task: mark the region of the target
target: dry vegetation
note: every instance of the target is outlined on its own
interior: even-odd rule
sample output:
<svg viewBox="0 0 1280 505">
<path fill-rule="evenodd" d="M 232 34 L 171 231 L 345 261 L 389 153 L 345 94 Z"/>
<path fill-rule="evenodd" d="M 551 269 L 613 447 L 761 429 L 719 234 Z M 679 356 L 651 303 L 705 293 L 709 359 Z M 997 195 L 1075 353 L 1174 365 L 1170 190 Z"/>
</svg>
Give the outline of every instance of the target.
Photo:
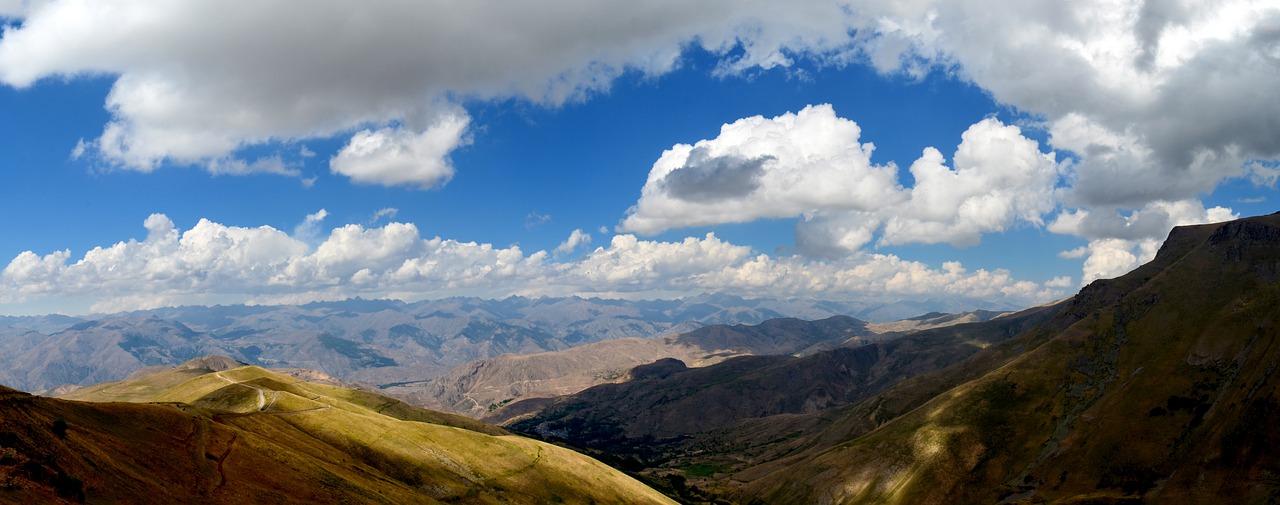
<svg viewBox="0 0 1280 505">
<path fill-rule="evenodd" d="M 74 397 L 99 403 L 41 398 L 5 389 L 0 406 L 0 501 L 55 500 L 144 503 L 211 502 L 224 503 L 671 503 L 669 499 L 613 469 L 570 450 L 515 436 L 467 418 L 425 411 L 379 395 L 306 382 L 256 367 L 242 367 L 228 370 L 195 369 L 162 371 L 129 381 L 76 391 Z M 52 427 L 57 419 L 67 427 L 61 437 Z"/>
</svg>

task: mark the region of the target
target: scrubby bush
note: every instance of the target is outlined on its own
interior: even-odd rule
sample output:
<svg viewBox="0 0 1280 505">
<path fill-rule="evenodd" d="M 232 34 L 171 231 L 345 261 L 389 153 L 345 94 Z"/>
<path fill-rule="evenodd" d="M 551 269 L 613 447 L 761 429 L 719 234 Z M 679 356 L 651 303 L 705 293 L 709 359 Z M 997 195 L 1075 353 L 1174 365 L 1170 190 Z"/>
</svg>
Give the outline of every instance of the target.
<svg viewBox="0 0 1280 505">
<path fill-rule="evenodd" d="M 53 421 L 51 428 L 54 434 L 61 438 L 65 438 L 68 427 L 67 422 L 62 418 L 58 418 Z"/>
</svg>

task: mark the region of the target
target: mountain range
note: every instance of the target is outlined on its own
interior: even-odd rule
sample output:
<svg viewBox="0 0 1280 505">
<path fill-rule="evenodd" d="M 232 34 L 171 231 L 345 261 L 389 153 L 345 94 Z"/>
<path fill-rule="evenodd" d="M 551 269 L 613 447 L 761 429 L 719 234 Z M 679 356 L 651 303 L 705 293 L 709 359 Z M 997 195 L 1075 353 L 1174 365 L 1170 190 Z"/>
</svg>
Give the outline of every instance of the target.
<svg viewBox="0 0 1280 505">
<path fill-rule="evenodd" d="M 408 303 L 398 301 L 357 299 L 292 306 L 237 306 L 183 307 L 90 317 L 45 316 L 0 317 L 0 382 L 27 391 L 43 391 L 65 385 L 84 385 L 120 379 L 143 366 L 175 365 L 208 354 L 224 355 L 252 365 L 314 369 L 346 381 L 374 386 L 427 380 L 462 364 L 505 354 L 529 354 L 567 349 L 584 344 L 627 337 L 645 338 L 686 332 L 708 324 L 756 324 L 775 317 L 823 318 L 843 314 L 916 314 L 957 305 L 961 301 L 878 304 L 748 299 L 727 295 L 705 295 L 681 300 L 633 301 L 573 298 L 509 298 L 502 300 L 456 298 Z"/>
<path fill-rule="evenodd" d="M 1153 261 L 1120 278 L 1095 281 L 1069 300 L 979 322 L 916 332 L 894 339 L 796 357 L 738 357 L 700 369 L 673 359 L 633 369 L 627 382 L 600 385 L 557 399 L 511 403 L 486 417 L 516 431 L 576 447 L 638 474 L 687 502 L 744 503 L 1276 503 L 1280 495 L 1280 393 L 1275 376 L 1280 357 L 1280 214 L 1223 223 L 1175 228 Z"/>
<path fill-rule="evenodd" d="M 509 354 L 467 363 L 435 378 L 384 387 L 383 391 L 424 406 L 479 417 L 517 400 L 545 398 L 574 393 L 595 385 L 628 380 L 631 367 L 669 358 L 679 360 L 689 367 L 703 367 L 738 356 L 761 355 L 783 355 L 802 356 L 833 348 L 859 346 L 915 331 L 989 319 L 1003 313 L 987 311 L 976 311 L 958 314 L 931 313 L 906 320 L 884 323 L 870 323 L 846 316 L 837 316 L 815 321 L 786 318 L 771 319 L 756 325 L 711 325 L 681 334 L 655 338 L 621 338 L 592 343 L 565 350 L 527 355 Z"/>
<path fill-rule="evenodd" d="M 59 363 L 41 338 L 66 346 L 63 352 L 92 353 L 91 365 L 61 373 L 99 378 L 108 365 L 135 370 L 124 380 L 61 390 L 62 398 L 43 398 L 0 387 L 0 497 L 7 501 L 280 502 L 681 503 L 1280 503 L 1280 403 L 1280 218 L 1280 214 L 1174 229 L 1152 261 L 1119 278 L 1094 281 L 1070 299 L 1010 313 L 929 314 L 893 323 L 872 323 L 846 316 L 711 325 L 659 338 L 613 339 L 520 356 L 485 357 L 432 379 L 380 384 L 387 390 L 421 388 L 431 398 L 483 419 L 425 410 L 375 392 L 345 387 L 369 371 L 403 366 L 382 352 L 415 341 L 413 329 L 393 329 L 415 314 L 412 304 L 361 300 L 296 307 L 177 308 L 88 320 L 6 318 L 5 345 L 28 346 L 27 365 Z M 483 345 L 460 354 L 482 355 L 498 346 L 534 341 L 517 317 L 465 304 L 470 315 L 491 313 L 512 329 L 455 337 Z M 639 329 L 659 324 L 621 316 L 640 304 L 545 298 L 540 303 L 616 308 L 598 324 L 628 320 Z M 259 361 L 295 365 L 276 372 L 240 360 L 249 341 L 271 344 L 282 346 L 250 353 Z M 230 357 L 206 357 L 175 366 L 167 362 L 210 349 L 231 350 Z M 709 319 L 736 312 L 714 305 L 697 311 Z M 347 372 L 345 376 L 297 366 L 314 362 Z M 420 320 L 465 319 L 434 311 Z"/>
</svg>

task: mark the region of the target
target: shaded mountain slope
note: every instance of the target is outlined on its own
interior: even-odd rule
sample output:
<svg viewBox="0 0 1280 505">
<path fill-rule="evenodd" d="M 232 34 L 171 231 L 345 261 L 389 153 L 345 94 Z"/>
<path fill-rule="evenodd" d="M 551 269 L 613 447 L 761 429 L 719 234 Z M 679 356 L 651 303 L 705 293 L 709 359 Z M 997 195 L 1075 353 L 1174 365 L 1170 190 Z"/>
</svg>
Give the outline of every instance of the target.
<svg viewBox="0 0 1280 505">
<path fill-rule="evenodd" d="M 847 316 L 837 316 L 815 321 L 786 318 L 772 319 L 756 325 L 711 325 L 677 335 L 650 339 L 630 338 L 607 340 L 561 351 L 524 355 L 505 355 L 464 364 L 436 378 L 387 386 L 382 391 L 427 407 L 458 412 L 475 417 L 484 416 L 514 401 L 568 395 L 595 385 L 622 381 L 631 368 L 666 358 L 678 359 L 690 367 L 708 366 L 736 356 L 780 354 L 801 356 L 841 346 L 855 346 L 892 337 L 903 333 L 991 319 L 1002 312 L 976 311 L 956 314 L 933 313 L 908 320 L 886 323 L 869 323 Z"/>
<path fill-rule="evenodd" d="M 687 500 L 757 503 L 1275 503 L 1280 498 L 1280 397 L 1275 376 L 1280 360 L 1280 222 L 1279 214 L 1219 224 L 1175 228 L 1153 261 L 1118 279 L 1095 281 L 1067 302 L 1033 311 L 1035 318 L 1013 326 L 1011 316 L 916 334 L 872 345 L 885 346 L 914 339 L 921 347 L 900 356 L 918 356 L 894 366 L 921 367 L 884 380 L 883 387 L 849 403 L 808 413 L 795 411 L 742 419 L 663 440 L 672 430 L 647 427 L 644 413 L 620 414 L 633 402 L 661 389 L 644 383 L 662 380 L 674 384 L 696 372 L 666 365 L 666 376 L 601 387 L 529 408 L 508 426 L 583 447 L 652 478 Z M 717 403 L 685 401 L 705 391 L 691 388 L 636 409 L 677 410 L 710 418 Z M 765 365 L 719 377 L 724 384 L 769 367 Z M 755 396 L 728 389 L 726 396 L 747 401 Z M 789 385 L 801 397 L 817 385 Z M 929 347 L 950 345 L 953 351 L 930 355 Z M 936 361 L 960 349 L 962 359 Z M 961 331 L 929 343 L 920 339 Z"/>
<path fill-rule="evenodd" d="M 956 386 L 861 437 L 736 475 L 747 484 L 735 492 L 738 499 L 770 502 L 851 503 L 994 503 L 1053 502 L 1266 503 L 1280 500 L 1280 392 L 1275 374 L 1280 358 L 1280 214 L 1219 224 L 1176 228 L 1152 262 L 1121 278 L 1096 282 L 1085 288 L 1061 314 L 1075 323 L 997 369 Z"/>
<path fill-rule="evenodd" d="M 692 464 L 682 458 L 691 453 L 715 459 L 739 459 L 739 464 L 759 461 L 742 453 L 743 443 L 770 445 L 782 439 L 788 442 L 800 441 L 802 432 L 811 432 L 818 424 L 799 420 L 807 429 L 762 434 L 762 438 L 743 437 L 733 426 L 757 420 L 774 427 L 793 426 L 792 421 L 863 400 L 905 379 L 945 367 L 1045 320 L 1055 312 L 1053 307 L 1040 307 L 982 323 L 938 328 L 884 341 L 815 353 L 804 357 L 780 356 L 741 356 L 704 368 L 686 368 L 679 361 L 667 360 L 633 369 L 630 381 L 593 387 L 576 394 L 555 399 L 517 402 L 484 418 L 492 422 L 501 422 L 515 430 L 563 441 L 617 458 L 637 460 L 650 467 Z"/>
<path fill-rule="evenodd" d="M 735 356 L 766 354 L 811 354 L 817 351 L 845 345 L 854 345 L 885 337 L 871 329 L 868 323 L 846 316 L 835 316 L 823 320 L 807 321 L 791 318 L 772 319 L 756 325 L 711 325 L 678 335 L 651 339 L 626 338 L 603 341 L 557 352 L 526 355 L 506 355 L 464 364 L 439 377 L 427 381 L 394 385 L 383 390 L 425 405 L 434 405 L 478 418 L 513 401 L 530 398 L 544 398 L 574 393 L 595 385 L 621 380 L 631 368 L 665 358 L 674 358 L 694 367 L 710 365 Z"/>
<path fill-rule="evenodd" d="M 253 366 L 200 373 L 196 367 L 150 374 L 130 382 L 76 394 L 110 400 L 123 392 L 137 397 L 151 390 L 151 404 L 113 402 L 95 403 L 36 397 L 5 388 L 0 392 L 0 501 L 44 503 L 58 500 L 141 503 L 511 503 L 671 503 L 664 496 L 598 462 L 566 449 L 514 436 L 466 418 L 424 411 L 376 394 L 308 383 Z"/>
</svg>

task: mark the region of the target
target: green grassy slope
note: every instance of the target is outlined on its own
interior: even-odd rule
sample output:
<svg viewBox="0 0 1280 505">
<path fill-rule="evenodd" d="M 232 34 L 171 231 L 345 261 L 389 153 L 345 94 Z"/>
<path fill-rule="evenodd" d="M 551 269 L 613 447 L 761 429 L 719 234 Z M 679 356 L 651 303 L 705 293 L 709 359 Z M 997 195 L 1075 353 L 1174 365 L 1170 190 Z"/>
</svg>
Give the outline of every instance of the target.
<svg viewBox="0 0 1280 505">
<path fill-rule="evenodd" d="M 313 384 L 255 367 L 197 374 L 165 372 L 97 389 L 77 392 L 79 398 L 109 400 L 97 403 L 40 398 L 6 389 L 0 397 L 0 503 L 28 499 L 85 498 L 92 502 L 165 503 L 186 502 L 247 503 L 673 503 L 659 493 L 594 460 L 562 448 L 512 435 L 469 419 L 424 411 L 371 393 Z M 68 428 L 60 435 L 52 423 L 61 418 Z M 120 398 L 159 403 L 120 403 Z"/>
</svg>

